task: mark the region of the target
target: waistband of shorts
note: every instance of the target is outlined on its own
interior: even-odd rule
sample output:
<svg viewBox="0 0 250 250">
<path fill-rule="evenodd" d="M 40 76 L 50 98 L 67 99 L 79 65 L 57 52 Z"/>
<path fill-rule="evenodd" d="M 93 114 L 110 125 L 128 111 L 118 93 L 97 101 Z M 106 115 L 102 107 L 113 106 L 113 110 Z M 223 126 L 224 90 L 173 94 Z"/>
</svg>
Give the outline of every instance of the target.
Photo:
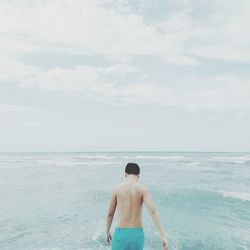
<svg viewBox="0 0 250 250">
<path fill-rule="evenodd" d="M 122 231 L 125 230 L 123 231 L 128 230 L 134 230 L 143 231 L 143 227 L 116 227 L 116 230 Z"/>
</svg>

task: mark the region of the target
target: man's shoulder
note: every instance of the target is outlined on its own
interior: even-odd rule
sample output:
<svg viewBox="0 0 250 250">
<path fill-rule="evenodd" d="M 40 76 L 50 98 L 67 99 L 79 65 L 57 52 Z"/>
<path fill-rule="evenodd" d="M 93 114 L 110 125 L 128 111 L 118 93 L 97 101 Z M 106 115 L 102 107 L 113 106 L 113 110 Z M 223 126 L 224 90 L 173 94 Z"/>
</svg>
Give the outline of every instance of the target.
<svg viewBox="0 0 250 250">
<path fill-rule="evenodd" d="M 120 192 L 124 187 L 124 183 L 120 183 L 116 185 L 113 187 L 113 193 L 117 193 L 116 194 Z"/>
<path fill-rule="evenodd" d="M 126 188 L 127 188 L 127 184 L 125 182 L 121 182 L 123 183 L 120 183 L 115 186 L 114 185 L 113 192 L 117 192 L 121 191 Z M 148 190 L 148 187 L 146 185 L 139 183 L 137 183 L 136 186 L 138 188 L 142 191 L 144 191 Z"/>
<path fill-rule="evenodd" d="M 146 185 L 142 184 L 140 184 L 140 187 L 143 193 L 147 191 L 148 191 L 148 187 Z"/>
<path fill-rule="evenodd" d="M 120 186 L 120 184 L 118 184 L 114 186 L 112 190 L 113 192 L 114 193 L 115 193 L 119 190 Z"/>
<path fill-rule="evenodd" d="M 125 183 L 123 182 L 121 183 L 120 183 L 114 186 L 113 188 L 113 192 L 117 192 L 116 193 L 123 190 L 125 186 Z"/>
</svg>

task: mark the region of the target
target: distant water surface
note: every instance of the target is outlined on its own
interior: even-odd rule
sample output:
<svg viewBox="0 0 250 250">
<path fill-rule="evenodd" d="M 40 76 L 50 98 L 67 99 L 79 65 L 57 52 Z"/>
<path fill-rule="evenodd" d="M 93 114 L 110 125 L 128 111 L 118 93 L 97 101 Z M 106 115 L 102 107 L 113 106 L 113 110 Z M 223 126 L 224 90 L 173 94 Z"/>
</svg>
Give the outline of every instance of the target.
<svg viewBox="0 0 250 250">
<path fill-rule="evenodd" d="M 105 245 L 104 236 L 107 206 L 113 186 L 124 180 L 124 168 L 127 162 L 137 162 L 141 168 L 140 182 L 149 187 L 161 218 L 169 236 L 170 250 L 250 250 L 250 153 L 231 153 L 141 152 L 93 153 L 30 153 L 20 154 L 14 153 L 0 154 L 0 250 L 86 250 L 111 249 Z M 145 235 L 145 250 L 154 250 L 161 249 L 160 237 L 145 207 L 143 211 L 143 219 Z M 112 233 L 117 221 L 115 216 Z"/>
</svg>

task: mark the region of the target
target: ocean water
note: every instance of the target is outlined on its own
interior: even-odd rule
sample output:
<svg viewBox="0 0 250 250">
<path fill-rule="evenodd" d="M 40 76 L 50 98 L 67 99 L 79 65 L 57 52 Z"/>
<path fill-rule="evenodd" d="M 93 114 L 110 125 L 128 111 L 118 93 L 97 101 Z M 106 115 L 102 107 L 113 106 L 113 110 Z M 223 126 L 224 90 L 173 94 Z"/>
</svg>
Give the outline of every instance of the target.
<svg viewBox="0 0 250 250">
<path fill-rule="evenodd" d="M 127 162 L 137 162 L 141 168 L 141 175 L 139 181 L 149 187 L 163 224 L 169 236 L 170 249 L 187 250 L 242 250 L 250 249 L 250 153 L 233 153 L 139 152 L 99 153 L 33 153 L 19 154 L 15 153 L 0 154 L 0 250 L 86 250 L 111 249 L 105 244 L 104 237 L 106 213 L 111 190 L 113 186 L 124 180 L 124 168 Z M 143 207 L 143 220 L 145 236 L 145 250 L 153 250 L 162 249 L 159 235 L 145 207 Z M 117 222 L 116 214 L 110 231 L 113 232 Z"/>
</svg>

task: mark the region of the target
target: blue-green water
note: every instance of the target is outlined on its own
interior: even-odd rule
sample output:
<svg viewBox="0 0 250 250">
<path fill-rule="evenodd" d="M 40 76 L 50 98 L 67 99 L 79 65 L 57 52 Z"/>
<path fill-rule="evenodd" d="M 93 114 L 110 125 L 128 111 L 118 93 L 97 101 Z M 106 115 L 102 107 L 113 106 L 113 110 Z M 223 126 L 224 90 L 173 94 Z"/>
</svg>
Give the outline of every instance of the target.
<svg viewBox="0 0 250 250">
<path fill-rule="evenodd" d="M 51 250 L 110 249 L 105 244 L 104 238 L 105 220 L 110 193 L 114 185 L 123 180 L 124 168 L 127 162 L 137 162 L 141 167 L 141 174 L 140 181 L 149 187 L 162 221 L 169 235 L 170 249 L 197 250 L 220 249 L 237 250 L 250 249 L 250 153 L 202 153 L 125 152 L 121 153 L 40 153 L 18 154 L 0 154 L 0 249 L 7 250 Z M 159 235 L 147 212 L 146 207 L 143 208 L 143 219 L 145 234 L 145 250 L 152 250 L 162 249 Z M 115 217 L 112 233 L 117 222 Z"/>
</svg>

